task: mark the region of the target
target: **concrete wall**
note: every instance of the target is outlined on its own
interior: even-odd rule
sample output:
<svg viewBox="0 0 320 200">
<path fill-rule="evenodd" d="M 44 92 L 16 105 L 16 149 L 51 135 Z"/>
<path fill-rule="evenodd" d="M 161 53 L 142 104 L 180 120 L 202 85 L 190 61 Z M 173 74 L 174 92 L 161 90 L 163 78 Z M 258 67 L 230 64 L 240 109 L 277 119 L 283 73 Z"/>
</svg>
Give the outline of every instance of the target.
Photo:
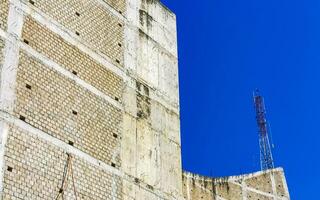
<svg viewBox="0 0 320 200">
<path fill-rule="evenodd" d="M 157 0 L 0 0 L 0 185 L 1 199 L 11 200 L 32 199 L 47 200 L 58 199 L 96 199 L 152 200 L 187 199 L 209 199 L 213 197 L 219 199 L 242 199 L 241 192 L 245 191 L 249 199 L 262 199 L 271 195 L 288 196 L 281 169 L 272 173 L 273 187 L 260 175 L 245 176 L 240 182 L 234 178 L 228 179 L 227 188 L 224 181 L 207 179 L 185 173 L 182 179 L 181 153 L 177 44 L 175 15 Z"/>
<path fill-rule="evenodd" d="M 125 151 L 122 151 L 122 159 L 129 162 L 123 162 L 123 170 L 131 176 L 136 178 L 136 184 L 129 183 L 125 182 L 126 193 L 129 199 L 182 199 L 181 160 L 180 127 L 178 85 L 178 72 L 175 15 L 165 8 L 159 1 L 151 0 L 132 0 L 128 2 L 127 16 L 129 25 L 125 27 L 126 47 L 125 56 L 125 67 L 136 81 L 131 82 L 125 86 L 124 104 L 125 108 L 123 144 Z M 141 190 L 140 185 L 146 185 L 150 190 L 146 191 Z"/>
<path fill-rule="evenodd" d="M 2 199 L 51 199 L 83 199 L 182 199 L 181 161 L 179 115 L 178 74 L 175 15 L 164 7 L 159 1 L 121 0 L 0 0 L 0 53 L 1 79 L 0 98 L 1 102 L 0 121 L 1 144 L 0 149 L 0 190 Z"/>
<path fill-rule="evenodd" d="M 283 169 L 278 168 L 276 169 L 250 174 L 221 178 L 213 178 L 205 177 L 186 172 L 183 173 L 183 195 L 186 200 L 197 200 L 201 199 L 206 200 L 210 200 L 214 199 L 219 200 L 286 200 L 290 199 L 288 190 Z"/>
</svg>

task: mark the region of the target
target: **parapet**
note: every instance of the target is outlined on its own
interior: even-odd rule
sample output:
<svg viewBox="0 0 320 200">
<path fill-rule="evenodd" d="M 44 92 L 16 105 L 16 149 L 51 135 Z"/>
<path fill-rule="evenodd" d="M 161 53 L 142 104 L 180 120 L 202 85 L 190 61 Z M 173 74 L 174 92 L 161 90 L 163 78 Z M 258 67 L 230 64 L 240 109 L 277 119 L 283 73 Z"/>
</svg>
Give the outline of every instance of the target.
<svg viewBox="0 0 320 200">
<path fill-rule="evenodd" d="M 183 191 L 184 199 L 189 200 L 201 200 L 199 199 L 208 200 L 214 199 L 219 200 L 237 200 L 241 199 L 254 200 L 272 200 L 277 199 L 288 200 L 290 199 L 287 185 L 283 169 L 281 168 L 278 168 L 270 170 L 236 176 L 225 177 L 219 178 L 214 178 L 206 177 L 198 175 L 188 172 L 183 172 Z"/>
</svg>

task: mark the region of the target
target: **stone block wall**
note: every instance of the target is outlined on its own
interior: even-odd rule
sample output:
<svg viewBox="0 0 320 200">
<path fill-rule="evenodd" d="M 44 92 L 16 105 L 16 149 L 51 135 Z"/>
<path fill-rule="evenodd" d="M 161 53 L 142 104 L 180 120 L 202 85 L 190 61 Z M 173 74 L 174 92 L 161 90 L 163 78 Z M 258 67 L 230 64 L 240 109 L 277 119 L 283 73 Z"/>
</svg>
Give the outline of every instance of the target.
<svg viewBox="0 0 320 200">
<path fill-rule="evenodd" d="M 278 168 L 272 170 L 264 171 L 251 174 L 236 176 L 221 178 L 213 178 L 205 177 L 186 172 L 183 173 L 183 188 L 184 198 L 187 200 L 195 200 L 202 199 L 207 200 L 211 199 L 224 200 L 273 200 L 286 200 L 290 199 L 288 190 L 283 170 L 284 169 Z"/>
</svg>

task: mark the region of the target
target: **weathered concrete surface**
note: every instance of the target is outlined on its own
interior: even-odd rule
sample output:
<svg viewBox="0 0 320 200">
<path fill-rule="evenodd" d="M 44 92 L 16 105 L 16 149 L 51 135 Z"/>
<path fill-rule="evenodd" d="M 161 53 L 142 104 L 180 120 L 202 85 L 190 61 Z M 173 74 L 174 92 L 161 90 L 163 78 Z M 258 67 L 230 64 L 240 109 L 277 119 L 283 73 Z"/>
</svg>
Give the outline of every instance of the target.
<svg viewBox="0 0 320 200">
<path fill-rule="evenodd" d="M 271 170 L 236 176 L 221 178 L 213 178 L 205 177 L 186 172 L 183 173 L 183 189 L 184 199 L 189 200 L 197 200 L 201 199 L 206 200 L 210 200 L 214 199 L 221 200 L 288 200 L 290 199 L 285 177 L 283 170 L 284 169 L 279 168 Z"/>
<path fill-rule="evenodd" d="M 2 199 L 53 199 L 60 194 L 67 199 L 117 199 L 182 199 L 181 160 L 178 84 L 177 47 L 175 15 L 164 7 L 159 1 L 121 0 L 73 0 L 69 1 L 19 0 L 0 0 L 0 31 L 1 101 L 0 122 L 1 144 L 0 152 L 1 182 L 0 186 Z M 64 176 L 65 168 L 70 168 L 69 156 L 72 157 L 73 178 Z M 61 183 L 69 180 L 68 188 L 62 188 Z"/>
<path fill-rule="evenodd" d="M 207 181 L 199 182 L 201 178 L 185 173 L 182 179 L 180 128 L 176 16 L 157 0 L 0 0 L 0 156 L 0 190 L 2 199 L 32 199 L 51 200 L 57 197 L 69 200 L 78 199 L 93 199 L 158 200 L 185 199 L 210 199 L 213 195 L 213 191 L 218 191 L 216 199 L 242 199 L 241 192 L 247 190 L 248 199 L 256 199 L 268 193 L 287 196 L 287 190 L 281 171 L 274 171 L 271 179 L 274 183 L 271 187 L 266 178 L 256 175 L 254 179 L 249 177 L 240 183 L 231 178 L 226 191 L 223 184 L 211 184 L 216 190 L 209 189 Z M 250 188 L 243 191 L 243 186 Z M 190 182 L 198 184 L 190 186 Z"/>
<path fill-rule="evenodd" d="M 132 0 L 128 2 L 127 14 L 128 24 L 125 28 L 126 47 L 125 50 L 125 69 L 127 69 L 133 81 L 128 81 L 125 87 L 124 104 L 125 109 L 124 124 L 124 132 L 122 142 L 124 149 L 122 152 L 122 166 L 124 171 L 136 179 L 137 183 L 133 185 L 128 183 L 123 187 L 127 188 L 129 199 L 182 199 L 181 160 L 180 130 L 179 109 L 178 78 L 176 23 L 175 15 L 164 7 L 159 1 L 147 0 Z M 147 184 L 148 190 L 141 190 L 140 185 Z"/>
</svg>

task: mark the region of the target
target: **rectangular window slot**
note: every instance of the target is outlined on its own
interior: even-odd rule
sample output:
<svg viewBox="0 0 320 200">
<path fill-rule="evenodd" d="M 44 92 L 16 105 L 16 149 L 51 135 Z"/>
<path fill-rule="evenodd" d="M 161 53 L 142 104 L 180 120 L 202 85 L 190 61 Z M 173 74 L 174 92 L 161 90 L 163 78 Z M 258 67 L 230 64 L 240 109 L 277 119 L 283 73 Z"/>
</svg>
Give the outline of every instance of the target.
<svg viewBox="0 0 320 200">
<path fill-rule="evenodd" d="M 32 86 L 28 84 L 26 84 L 26 88 L 30 90 L 32 89 Z"/>
<path fill-rule="evenodd" d="M 74 110 L 72 112 L 75 116 L 76 114 L 77 116 L 78 112 Z"/>
<path fill-rule="evenodd" d="M 138 178 L 135 178 L 135 182 L 138 183 L 140 182 Z"/>
<path fill-rule="evenodd" d="M 19 118 L 20 120 L 25 121 L 26 121 L 26 118 L 24 116 L 20 115 Z"/>
<path fill-rule="evenodd" d="M 122 14 L 122 11 L 119 11 L 120 14 Z"/>
<path fill-rule="evenodd" d="M 120 23 L 118 24 L 120 28 L 121 27 L 124 26 Z"/>
<path fill-rule="evenodd" d="M 147 186 L 150 190 L 154 190 L 153 186 L 152 186 L 148 184 Z"/>
<path fill-rule="evenodd" d="M 76 31 L 76 33 L 75 31 L 76 35 L 80 36 L 80 33 Z"/>
<path fill-rule="evenodd" d="M 29 45 L 29 41 L 25 39 L 24 38 L 23 42 L 28 45 Z"/>
<path fill-rule="evenodd" d="M 68 144 L 72 146 L 74 146 L 74 142 L 70 141 L 68 141 Z"/>
<path fill-rule="evenodd" d="M 119 45 L 117 46 L 122 47 L 122 44 L 120 43 L 117 44 Z"/>
<path fill-rule="evenodd" d="M 117 97 L 114 98 L 116 99 L 114 100 L 119 101 L 119 98 Z"/>
<path fill-rule="evenodd" d="M 138 118 L 142 118 L 143 115 L 142 111 L 138 111 L 137 114 L 137 116 Z"/>
<path fill-rule="evenodd" d="M 78 12 L 75 13 L 79 18 L 80 14 L 79 12 Z"/>
<path fill-rule="evenodd" d="M 117 58 L 116 61 L 116 62 L 120 64 L 120 62 Z"/>
<path fill-rule="evenodd" d="M 144 91 L 145 95 L 149 96 L 149 88 L 146 86 L 144 86 Z"/>
<path fill-rule="evenodd" d="M 33 5 L 36 3 L 32 0 L 29 0 L 29 3 Z"/>
<path fill-rule="evenodd" d="M 13 170 L 13 168 L 9 166 L 7 167 L 7 171 L 12 172 Z"/>
<path fill-rule="evenodd" d="M 115 163 L 111 163 L 111 166 L 115 168 L 116 166 L 116 164 Z"/>
<path fill-rule="evenodd" d="M 76 71 L 72 71 L 73 74 L 76 75 L 77 75 L 77 72 Z"/>
<path fill-rule="evenodd" d="M 118 138 L 118 135 L 114 133 L 113 132 L 113 137 L 116 138 Z"/>
</svg>

